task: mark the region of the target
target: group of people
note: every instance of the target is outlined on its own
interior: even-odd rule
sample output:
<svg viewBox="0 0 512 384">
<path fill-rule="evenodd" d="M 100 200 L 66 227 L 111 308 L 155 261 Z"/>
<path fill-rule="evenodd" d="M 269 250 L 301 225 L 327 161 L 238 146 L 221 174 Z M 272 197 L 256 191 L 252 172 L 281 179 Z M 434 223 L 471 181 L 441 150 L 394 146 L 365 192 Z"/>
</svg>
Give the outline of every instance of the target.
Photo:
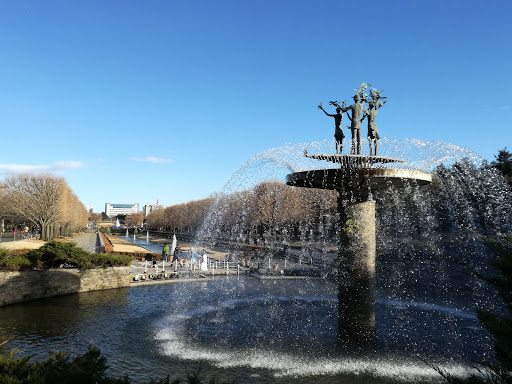
<svg viewBox="0 0 512 384">
<path fill-rule="evenodd" d="M 28 226 L 24 226 L 21 231 L 21 235 L 22 239 L 28 239 L 29 237 L 29 228 Z M 15 228 L 13 230 L 13 234 L 14 238 L 16 238 L 17 232 Z M 35 230 L 33 227 L 32 231 L 32 235 L 33 235 Z"/>
<path fill-rule="evenodd" d="M 326 115 L 335 118 L 335 129 L 336 153 L 341 155 L 343 148 L 343 140 L 345 136 L 343 132 L 342 124 L 343 114 L 346 113 L 351 122 L 350 128 L 352 133 L 351 150 L 350 154 L 357 155 L 361 155 L 361 123 L 368 117 L 368 137 L 370 149 L 370 156 L 377 156 L 378 142 L 380 138 L 375 120 L 376 120 L 377 112 L 387 101 L 378 101 L 386 98 L 381 96 L 381 92 L 373 88 L 370 92 L 370 98 L 363 92 L 370 84 L 361 83 L 361 85 L 357 91 L 355 96 L 353 96 L 354 104 L 347 107 L 345 101 L 343 101 L 341 107 L 337 101 L 330 101 L 330 104 L 336 106 L 336 114 L 329 114 L 323 108 L 321 102 L 318 106 Z M 368 110 L 364 103 L 368 103 Z"/>
<path fill-rule="evenodd" d="M 169 261 L 170 248 L 168 243 L 164 243 L 164 245 L 162 251 L 163 260 L 166 262 L 170 262 Z M 173 253 L 173 257 L 171 263 L 174 263 L 175 261 L 179 261 L 179 245 L 177 245 Z"/>
</svg>

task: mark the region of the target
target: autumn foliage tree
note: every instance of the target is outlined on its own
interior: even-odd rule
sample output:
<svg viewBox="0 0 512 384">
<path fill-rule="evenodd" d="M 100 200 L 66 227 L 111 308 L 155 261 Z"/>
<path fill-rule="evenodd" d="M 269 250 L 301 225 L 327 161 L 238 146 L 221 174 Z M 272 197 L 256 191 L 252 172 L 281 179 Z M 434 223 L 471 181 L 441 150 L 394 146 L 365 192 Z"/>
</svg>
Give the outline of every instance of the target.
<svg viewBox="0 0 512 384">
<path fill-rule="evenodd" d="M 5 215 L 28 221 L 41 228 L 41 238 L 46 241 L 57 234 L 66 235 L 86 226 L 88 221 L 88 215 L 86 209 L 69 187 L 63 178 L 50 175 L 36 175 L 24 174 L 7 177 L 5 181 L 4 193 L 2 197 L 2 205 Z"/>
</svg>

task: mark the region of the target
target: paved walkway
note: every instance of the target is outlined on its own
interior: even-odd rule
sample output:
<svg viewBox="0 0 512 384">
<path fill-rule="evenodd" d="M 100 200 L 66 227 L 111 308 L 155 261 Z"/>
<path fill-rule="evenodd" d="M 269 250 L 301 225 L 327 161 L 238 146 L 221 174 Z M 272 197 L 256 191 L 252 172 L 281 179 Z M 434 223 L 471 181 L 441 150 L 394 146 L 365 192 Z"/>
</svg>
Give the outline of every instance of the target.
<svg viewBox="0 0 512 384">
<path fill-rule="evenodd" d="M 86 232 L 88 233 L 83 233 L 75 234 L 70 241 L 74 242 L 79 247 L 90 253 L 96 253 L 96 240 L 97 236 L 96 233 L 90 232 Z"/>
<path fill-rule="evenodd" d="M 69 241 L 76 243 L 78 247 L 80 247 L 89 252 L 94 253 L 96 252 L 96 233 L 80 233 L 74 235 Z M 21 240 L 5 242 L 0 243 L 0 247 L 3 247 L 9 249 L 35 249 L 39 248 L 45 244 L 45 241 L 33 239 L 24 239 L 26 240 Z"/>
<path fill-rule="evenodd" d="M 46 243 L 44 241 L 33 239 L 27 239 L 25 240 L 20 240 L 0 243 L 0 247 L 13 250 L 16 249 L 37 249 Z"/>
</svg>

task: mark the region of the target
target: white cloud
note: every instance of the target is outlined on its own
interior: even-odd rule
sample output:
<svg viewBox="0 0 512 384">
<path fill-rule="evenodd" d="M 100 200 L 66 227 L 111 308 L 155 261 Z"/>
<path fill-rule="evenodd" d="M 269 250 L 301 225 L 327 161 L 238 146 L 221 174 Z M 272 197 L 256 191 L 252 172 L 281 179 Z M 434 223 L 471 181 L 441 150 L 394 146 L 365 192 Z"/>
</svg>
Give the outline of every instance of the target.
<svg viewBox="0 0 512 384">
<path fill-rule="evenodd" d="M 57 161 L 52 164 L 48 165 L 39 165 L 17 164 L 0 164 L 0 175 L 14 174 L 21 173 L 52 173 L 61 174 L 81 168 L 85 167 L 87 165 L 85 163 L 78 161 L 68 160 L 70 161 Z"/>
<path fill-rule="evenodd" d="M 510 110 L 511 108 L 511 106 L 510 105 L 507 105 L 499 107 L 500 110 Z"/>
<path fill-rule="evenodd" d="M 54 172 L 59 172 L 63 173 L 71 171 L 77 169 L 83 168 L 87 165 L 86 164 L 80 161 L 69 160 L 65 161 L 57 161 L 50 167 L 53 168 Z"/>
<path fill-rule="evenodd" d="M 133 157 L 129 159 L 140 162 L 162 163 L 169 163 L 173 161 L 173 159 L 169 158 L 160 158 L 153 156 L 146 156 L 148 157 L 141 158 L 137 158 Z"/>
</svg>

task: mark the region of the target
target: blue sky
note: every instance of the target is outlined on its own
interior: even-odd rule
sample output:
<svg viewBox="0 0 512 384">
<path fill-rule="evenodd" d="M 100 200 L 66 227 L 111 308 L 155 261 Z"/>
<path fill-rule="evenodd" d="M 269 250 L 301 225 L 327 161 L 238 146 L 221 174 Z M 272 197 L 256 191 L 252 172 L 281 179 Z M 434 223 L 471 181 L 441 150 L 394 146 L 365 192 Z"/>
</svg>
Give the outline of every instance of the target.
<svg viewBox="0 0 512 384">
<path fill-rule="evenodd" d="M 263 1 L 0 1 L 0 179 L 16 171 L 53 172 L 63 176 L 83 203 L 93 205 L 96 213 L 104 210 L 104 203 L 159 203 L 169 205 L 204 198 L 217 191 L 246 160 L 268 148 L 297 143 L 332 139 L 333 123 L 316 108 L 320 101 L 349 99 L 362 81 L 383 90 L 389 101 L 378 114 L 380 136 L 450 142 L 474 151 L 490 161 L 504 147 L 512 148 L 512 43 L 512 4 L 509 0 L 469 1 Z"/>
</svg>

